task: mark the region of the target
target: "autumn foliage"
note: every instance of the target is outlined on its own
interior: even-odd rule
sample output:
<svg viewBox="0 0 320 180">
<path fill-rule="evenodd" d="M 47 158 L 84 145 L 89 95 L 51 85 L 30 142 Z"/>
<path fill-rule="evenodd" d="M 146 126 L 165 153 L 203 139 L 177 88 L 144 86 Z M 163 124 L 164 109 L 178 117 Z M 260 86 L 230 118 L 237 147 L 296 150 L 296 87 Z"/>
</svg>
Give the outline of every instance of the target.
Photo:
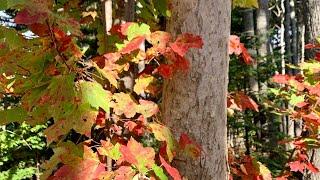
<svg viewBox="0 0 320 180">
<path fill-rule="evenodd" d="M 169 33 L 161 31 L 151 32 L 150 27 L 142 23 L 128 23 L 115 25 L 111 31 L 111 35 L 118 39 L 117 48 L 112 52 L 104 52 L 89 58 L 85 56 L 85 51 L 77 42 L 82 39 L 81 25 L 86 24 L 94 24 L 94 18 L 88 20 L 87 16 L 73 17 L 69 10 L 79 8 L 78 4 L 68 3 L 63 5 L 65 11 L 57 11 L 60 7 L 48 1 L 37 0 L 25 1 L 10 4 L 8 8 L 16 8 L 20 9 L 15 18 L 15 23 L 24 25 L 39 37 L 27 39 L 17 31 L 1 27 L 0 70 L 1 74 L 0 89 L 3 94 L 7 93 L 21 97 L 21 105 L 5 111 L 0 111 L 1 124 L 25 121 L 30 124 L 39 124 L 49 122 L 50 126 L 44 131 L 48 146 L 53 147 L 54 155 L 40 167 L 43 171 L 41 179 L 116 179 L 120 180 L 147 177 L 165 180 L 169 175 L 176 180 L 182 179 L 179 171 L 170 165 L 174 158 L 178 155 L 187 155 L 195 158 L 199 156 L 201 152 L 200 146 L 193 142 L 186 134 L 182 134 L 179 141 L 174 139 L 169 129 L 161 123 L 158 105 L 155 101 L 161 92 L 163 79 L 169 79 L 176 74 L 188 72 L 189 63 L 185 56 L 190 48 L 201 48 L 204 44 L 199 36 L 187 33 L 179 35 L 174 39 Z M 72 141 L 67 137 L 73 133 L 79 136 L 78 141 Z M 133 82 L 131 87 L 126 84 L 130 77 Z M 148 47 L 143 46 L 148 43 Z"/>
</svg>

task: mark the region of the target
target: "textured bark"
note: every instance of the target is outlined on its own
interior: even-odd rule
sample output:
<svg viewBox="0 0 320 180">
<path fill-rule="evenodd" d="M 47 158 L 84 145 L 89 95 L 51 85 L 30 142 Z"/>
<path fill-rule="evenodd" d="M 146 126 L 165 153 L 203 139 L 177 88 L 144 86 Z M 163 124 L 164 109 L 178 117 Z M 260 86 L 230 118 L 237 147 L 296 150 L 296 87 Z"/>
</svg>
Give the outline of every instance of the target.
<svg viewBox="0 0 320 180">
<path fill-rule="evenodd" d="M 244 32 L 245 36 L 246 34 L 247 39 L 251 40 L 253 39 L 255 35 L 254 16 L 253 9 L 247 9 L 242 11 L 243 16 Z M 253 75 L 249 77 L 249 84 L 245 85 L 250 87 L 250 92 L 254 94 L 255 95 L 257 94 L 259 90 L 259 86 L 258 79 L 256 75 Z M 245 126 L 245 141 L 246 153 L 250 155 L 251 144 L 249 140 L 249 133 L 250 129 L 247 124 L 248 123 L 242 122 Z M 247 49 L 251 55 L 255 56 L 257 54 L 256 53 L 255 49 L 251 48 Z M 254 70 L 257 70 L 257 61 L 254 61 L 252 65 Z M 259 128 L 256 133 L 257 133 L 259 139 L 261 136 L 261 131 Z M 238 142 L 239 142 L 243 141 L 242 136 L 236 136 L 238 139 L 239 137 Z M 261 125 L 260 121 L 259 120 L 256 122 L 256 126 L 260 127 Z"/>
<path fill-rule="evenodd" d="M 308 41 L 310 42 L 315 41 L 315 40 L 320 34 L 320 1 L 318 0 L 304 0 L 305 5 L 305 9 L 307 13 L 305 22 L 306 21 L 307 22 L 306 31 L 307 38 L 306 39 L 308 43 Z"/>
<path fill-rule="evenodd" d="M 296 0 L 290 0 L 290 17 L 291 21 L 292 39 L 291 47 L 292 53 L 292 64 L 297 65 L 301 62 L 299 61 L 298 56 L 298 30 L 297 25 L 296 8 Z M 296 74 L 299 72 L 296 70 L 292 73 Z"/>
<path fill-rule="evenodd" d="M 290 4 L 290 0 L 285 0 L 285 19 L 284 23 L 285 31 L 285 53 L 287 56 L 286 60 L 287 64 L 293 63 L 292 62 L 292 57 L 291 40 L 291 19 L 290 15 L 291 11 Z M 287 68 L 287 74 L 292 74 L 292 70 L 289 68 Z"/>
<path fill-rule="evenodd" d="M 195 141 L 201 145 L 203 151 L 201 156 L 198 160 L 187 159 L 179 160 L 176 163 L 182 174 L 191 180 L 213 180 L 211 179 L 223 180 L 227 180 L 227 124 L 226 101 L 228 77 L 228 40 L 230 31 L 231 1 L 217 0 L 212 1 L 202 0 L 172 0 L 172 17 L 168 23 L 168 31 L 174 34 L 185 32 L 190 32 L 201 35 L 205 44 L 202 50 L 194 50 L 187 56 L 191 64 L 191 68 L 189 74 L 180 74 L 165 82 L 163 102 L 163 111 L 164 121 L 171 127 L 174 132 L 175 136 L 179 136 L 182 132 L 188 133 Z"/>
<path fill-rule="evenodd" d="M 305 17 L 304 22 L 305 20 L 306 26 L 306 43 L 309 43 L 316 42 L 316 38 L 319 37 L 320 33 L 320 1 L 318 0 L 304 0 L 303 3 L 304 3 Z M 314 57 L 315 52 L 308 50 L 310 51 L 306 51 L 306 59 L 309 59 Z"/>
<path fill-rule="evenodd" d="M 257 49 L 258 55 L 264 57 L 262 56 L 267 56 L 270 52 L 270 43 L 268 37 L 268 29 L 269 23 L 270 13 L 268 9 L 269 8 L 268 6 L 269 0 L 259 0 L 259 9 L 257 9 L 256 14 L 256 34 L 260 39 L 261 46 Z"/>
</svg>

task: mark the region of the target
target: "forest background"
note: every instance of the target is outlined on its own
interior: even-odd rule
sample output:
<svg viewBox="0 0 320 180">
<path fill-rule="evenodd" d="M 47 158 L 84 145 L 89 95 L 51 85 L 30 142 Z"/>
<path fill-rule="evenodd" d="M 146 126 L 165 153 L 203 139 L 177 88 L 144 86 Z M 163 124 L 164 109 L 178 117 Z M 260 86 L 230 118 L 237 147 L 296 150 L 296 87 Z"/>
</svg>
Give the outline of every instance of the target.
<svg viewBox="0 0 320 180">
<path fill-rule="evenodd" d="M 192 128 L 178 135 L 178 140 L 173 140 L 176 135 L 174 127 L 167 128 L 163 117 L 167 114 L 158 109 L 158 105 L 165 104 L 173 97 L 163 95 L 162 91 L 168 91 L 170 84 L 165 84 L 176 76 L 180 76 L 182 80 L 194 65 L 184 58 L 189 58 L 187 51 L 191 48 L 202 49 L 207 39 L 196 32 L 171 32 L 170 28 L 174 29 L 170 20 L 175 18 L 175 8 L 181 4 L 167 0 L 108 1 L 88 0 L 62 0 L 50 1 L 32 0 L 34 6 L 25 1 L 0 0 L 0 22 L 2 26 L 0 34 L 0 89 L 1 95 L 0 128 L 0 179 L 57 179 L 61 178 L 114 179 L 181 179 L 185 174 L 181 164 L 181 157 L 188 156 L 187 161 L 195 161 L 204 154 L 217 152 L 209 152 L 192 132 Z M 231 24 L 224 24 L 231 30 L 228 49 L 230 60 L 228 69 L 224 69 L 224 73 L 228 73 L 228 91 L 226 107 L 228 118 L 226 139 L 228 155 L 228 166 L 225 170 L 228 178 L 233 179 L 319 179 L 320 156 L 318 130 L 320 123 L 319 101 L 320 93 L 319 85 L 320 55 L 317 51 L 320 41 L 317 36 L 320 32 L 320 0 L 233 0 L 232 4 L 223 5 L 231 9 Z M 200 173 L 196 170 L 186 177 L 193 180 Z M 221 76 L 220 81 L 227 77 Z M 64 157 L 66 153 L 71 157 Z"/>
</svg>

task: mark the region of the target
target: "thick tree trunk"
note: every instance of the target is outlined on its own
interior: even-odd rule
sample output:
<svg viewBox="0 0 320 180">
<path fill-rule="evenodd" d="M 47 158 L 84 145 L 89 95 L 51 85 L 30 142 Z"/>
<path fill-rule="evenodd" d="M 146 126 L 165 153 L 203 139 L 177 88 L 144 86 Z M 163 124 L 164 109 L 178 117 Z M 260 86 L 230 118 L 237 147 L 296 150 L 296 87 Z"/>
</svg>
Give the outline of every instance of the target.
<svg viewBox="0 0 320 180">
<path fill-rule="evenodd" d="M 189 134 L 195 141 L 201 145 L 203 151 L 201 157 L 196 160 L 189 159 L 176 161 L 182 174 L 191 180 L 226 180 L 228 176 L 227 167 L 227 124 L 226 101 L 228 77 L 228 42 L 230 30 L 231 9 L 231 1 L 217 0 L 210 1 L 204 0 L 172 0 L 172 17 L 168 23 L 168 31 L 174 34 L 185 32 L 190 32 L 201 35 L 205 44 L 202 50 L 195 50 L 190 53 L 188 57 L 191 64 L 191 68 L 188 74 L 181 74 L 174 77 L 165 83 L 163 103 L 163 114 L 165 122 L 169 125 L 177 136 L 184 132 Z"/>
</svg>

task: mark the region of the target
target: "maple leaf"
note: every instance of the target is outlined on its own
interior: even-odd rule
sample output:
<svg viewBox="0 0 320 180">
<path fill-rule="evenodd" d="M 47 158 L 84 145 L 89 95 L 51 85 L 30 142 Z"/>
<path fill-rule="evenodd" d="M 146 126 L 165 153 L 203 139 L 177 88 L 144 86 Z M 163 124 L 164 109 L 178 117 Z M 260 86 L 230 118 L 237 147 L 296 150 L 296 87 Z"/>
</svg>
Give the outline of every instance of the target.
<svg viewBox="0 0 320 180">
<path fill-rule="evenodd" d="M 246 48 L 245 47 L 243 43 L 241 43 L 240 46 L 241 50 L 242 48 L 242 53 L 241 55 L 245 63 L 248 65 L 252 64 L 254 60 L 253 59 Z"/>
<path fill-rule="evenodd" d="M 173 160 L 176 143 L 171 132 L 169 128 L 160 124 L 154 123 L 150 123 L 149 126 L 151 128 L 152 132 L 157 140 L 160 141 L 166 142 L 166 154 L 168 157 L 169 162 L 171 162 Z"/>
<path fill-rule="evenodd" d="M 139 104 L 137 112 L 141 114 L 146 118 L 150 117 L 158 113 L 159 109 L 157 104 L 152 101 L 149 101 L 141 99 L 139 101 L 140 104 Z"/>
<path fill-rule="evenodd" d="M 132 180 L 134 176 L 137 173 L 129 166 L 120 166 L 115 172 L 116 175 L 114 180 Z"/>
<path fill-rule="evenodd" d="M 201 37 L 200 36 L 196 36 L 192 34 L 188 33 L 184 33 L 184 34 L 179 35 L 174 43 L 170 43 L 170 46 L 174 52 L 176 52 L 179 56 L 183 57 L 186 54 L 190 48 L 202 48 L 203 46 L 203 42 Z"/>
<path fill-rule="evenodd" d="M 94 108 L 98 111 L 100 106 L 104 111 L 108 113 L 110 112 L 109 105 L 109 104 L 111 100 L 112 94 L 110 91 L 104 90 L 102 86 L 99 83 L 95 82 L 81 82 L 79 86 L 80 86 L 80 90 L 82 97 L 82 101 L 86 103 L 88 103 Z"/>
<path fill-rule="evenodd" d="M 152 94 L 156 93 L 154 91 L 155 87 L 151 85 L 154 84 L 156 82 L 156 78 L 152 76 L 148 75 L 142 75 L 135 79 L 134 92 L 138 94 L 143 94 L 144 92 L 148 93 L 152 93 Z"/>
<path fill-rule="evenodd" d="M 101 109 L 100 108 L 96 119 L 96 126 L 97 124 L 98 128 L 101 128 L 105 126 L 106 119 L 106 115 L 105 111 L 104 111 Z"/>
<path fill-rule="evenodd" d="M 305 49 L 312 49 L 316 47 L 314 44 L 308 43 L 310 44 L 306 44 L 305 47 Z"/>
<path fill-rule="evenodd" d="M 137 112 L 139 107 L 138 106 L 138 105 L 132 98 L 129 94 L 127 94 L 120 92 L 122 93 L 115 93 L 113 96 L 114 101 L 110 104 L 112 108 L 113 108 L 116 115 L 120 115 L 124 114 L 127 118 L 132 118 Z"/>
<path fill-rule="evenodd" d="M 313 163 L 308 162 L 305 164 L 305 168 L 309 170 L 313 173 L 318 173 L 319 171 L 319 169 L 312 164 Z"/>
<path fill-rule="evenodd" d="M 142 36 L 144 37 L 150 34 L 151 33 L 150 30 L 150 26 L 146 24 L 142 23 L 141 24 L 135 23 L 130 24 L 127 28 L 126 33 L 125 31 L 125 36 L 126 34 L 129 41 L 130 41 L 137 37 Z"/>
<path fill-rule="evenodd" d="M 308 89 L 310 94 L 313 95 L 315 95 L 320 96 L 320 84 L 318 84 L 314 86 L 310 86 L 306 88 Z"/>
<path fill-rule="evenodd" d="M 195 159 L 196 158 L 200 157 L 201 151 L 201 147 L 190 139 L 188 135 L 184 133 L 183 132 L 180 136 L 179 143 L 180 150 L 186 154 L 186 155 L 191 157 Z"/>
<path fill-rule="evenodd" d="M 243 92 L 237 92 L 234 97 L 234 100 L 238 107 L 243 111 L 247 109 L 250 109 L 258 112 L 259 110 L 257 103 L 248 96 Z"/>
<path fill-rule="evenodd" d="M 319 126 L 320 124 L 320 119 L 318 115 L 314 113 L 309 113 L 311 114 L 303 115 L 302 117 L 304 121 L 308 123 L 312 123 L 314 125 Z"/>
<path fill-rule="evenodd" d="M 43 36 L 47 36 L 49 33 L 49 29 L 47 25 L 45 24 L 38 23 L 34 23 L 28 26 L 31 31 L 37 35 L 41 37 Z"/>
<path fill-rule="evenodd" d="M 143 145 L 139 143 L 134 139 L 131 137 L 126 146 L 122 145 L 120 148 L 120 152 L 122 153 L 122 159 L 136 166 L 139 171 L 139 172 L 146 173 L 148 170 L 152 168 L 155 162 L 154 160 L 155 156 L 155 152 L 153 148 L 149 147 L 143 147 Z"/>
<path fill-rule="evenodd" d="M 181 180 L 181 177 L 179 171 L 175 168 L 169 165 L 161 155 L 159 155 L 160 161 L 162 164 L 162 165 L 166 170 L 171 177 L 175 180 Z"/>
<path fill-rule="evenodd" d="M 160 180 L 168 180 L 168 178 L 165 174 L 162 168 L 158 166 L 155 164 L 154 165 L 152 168 L 152 169 L 156 175 Z"/>
<path fill-rule="evenodd" d="M 109 54 L 104 54 L 104 56 L 103 57 L 99 56 L 94 58 L 93 60 L 95 63 L 94 65 L 98 72 L 99 73 L 108 80 L 114 87 L 118 88 L 118 83 L 117 81 L 119 78 L 118 74 L 124 69 L 125 69 L 126 64 L 122 65 L 117 64 L 117 61 L 122 57 L 120 53 L 107 53 Z"/>
<path fill-rule="evenodd" d="M 108 156 L 109 157 L 113 159 L 113 160 L 117 160 L 120 159 L 121 155 L 120 150 L 120 144 L 118 143 L 114 145 L 111 142 L 102 140 L 100 141 L 101 143 L 101 147 L 98 148 L 98 151 L 100 155 Z"/>
<path fill-rule="evenodd" d="M 92 151 L 91 148 L 87 147 L 88 146 L 83 146 L 84 148 L 83 154 L 83 158 L 79 158 L 78 160 L 70 162 L 63 162 L 66 164 L 60 168 L 56 171 L 51 179 L 56 180 L 62 179 L 67 179 L 78 180 L 76 179 L 90 180 L 98 178 L 102 172 L 103 173 L 105 170 L 105 165 L 101 164 L 97 155 L 97 154 Z"/>
<path fill-rule="evenodd" d="M 151 44 L 153 45 L 152 50 L 149 50 L 155 52 L 154 56 L 156 56 L 159 51 L 160 54 L 164 54 L 166 50 L 167 46 L 171 39 L 171 37 L 170 33 L 162 31 L 157 31 L 152 33 L 148 36 L 147 37 L 147 41 Z"/>
<path fill-rule="evenodd" d="M 29 25 L 33 24 L 38 23 L 42 20 L 47 16 L 47 14 L 43 12 L 32 12 L 28 9 L 24 9 L 20 11 L 19 11 L 15 17 L 14 21 L 16 22 L 14 23 L 21 24 Z"/>
<path fill-rule="evenodd" d="M 302 173 L 304 173 L 304 169 L 305 169 L 304 163 L 302 163 L 299 161 L 293 161 L 295 162 L 290 162 L 289 165 L 291 171 L 298 172 L 298 171 Z"/>
<path fill-rule="evenodd" d="M 172 65 L 162 64 L 155 70 L 163 77 L 163 78 L 168 79 L 172 77 L 173 75 L 173 67 Z"/>
<path fill-rule="evenodd" d="M 233 54 L 240 55 L 242 53 L 242 49 L 240 47 L 240 39 L 239 37 L 235 35 L 231 35 L 229 38 L 229 55 Z"/>
<path fill-rule="evenodd" d="M 135 38 L 127 43 L 124 48 L 123 47 L 120 51 L 121 54 L 129 54 L 133 51 L 138 50 L 143 42 L 145 41 L 145 37 L 141 36 L 139 36 Z"/>
<path fill-rule="evenodd" d="M 135 131 L 134 130 L 138 125 L 138 124 L 132 121 L 128 121 L 124 123 L 124 127 L 126 128 L 131 132 Z"/>
<path fill-rule="evenodd" d="M 134 23 L 130 22 L 127 22 L 125 23 L 112 26 L 111 30 L 110 31 L 111 34 L 114 34 L 118 36 L 119 37 L 121 38 L 119 39 L 125 39 L 125 38 L 127 34 L 128 27 L 132 25 Z"/>
<path fill-rule="evenodd" d="M 54 152 L 53 156 L 51 157 L 49 161 L 44 162 L 41 166 L 41 168 L 45 170 L 43 174 L 42 172 L 41 179 L 48 179 L 48 178 L 56 168 L 57 165 L 63 162 L 65 163 L 69 162 L 70 163 L 80 160 L 83 155 L 83 148 L 81 148 L 81 145 L 77 145 L 72 142 L 68 141 L 69 142 L 64 142 L 60 143 L 57 147 L 53 148 L 53 152 Z"/>
</svg>

